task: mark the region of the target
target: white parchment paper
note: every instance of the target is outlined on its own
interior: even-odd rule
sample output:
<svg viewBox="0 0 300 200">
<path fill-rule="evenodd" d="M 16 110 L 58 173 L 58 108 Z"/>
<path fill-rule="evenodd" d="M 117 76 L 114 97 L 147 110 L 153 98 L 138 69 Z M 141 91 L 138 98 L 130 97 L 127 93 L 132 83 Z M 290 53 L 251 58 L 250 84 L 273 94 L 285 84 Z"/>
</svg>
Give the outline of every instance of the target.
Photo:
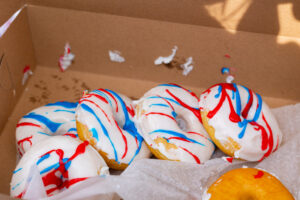
<svg viewBox="0 0 300 200">
<path fill-rule="evenodd" d="M 153 159 L 145 159 L 134 162 L 123 172 L 119 175 L 112 175 L 105 177 L 94 177 L 77 184 L 73 187 L 47 199 L 128 199 L 132 200 L 149 199 L 201 199 L 204 190 L 208 187 L 222 174 L 231 169 L 246 166 L 264 169 L 278 177 L 294 196 L 296 200 L 300 200 L 300 108 L 300 104 L 273 109 L 273 111 L 278 121 L 284 135 L 282 144 L 277 151 L 261 162 L 257 163 L 235 160 L 231 164 L 221 158 L 225 155 L 217 149 L 212 159 L 201 165 L 168 161 Z M 27 198 L 38 199 L 37 193 L 32 189 L 25 194 Z M 42 183 L 36 175 L 29 185 L 39 188 L 37 185 Z M 42 199 L 44 192 L 39 192 Z"/>
</svg>

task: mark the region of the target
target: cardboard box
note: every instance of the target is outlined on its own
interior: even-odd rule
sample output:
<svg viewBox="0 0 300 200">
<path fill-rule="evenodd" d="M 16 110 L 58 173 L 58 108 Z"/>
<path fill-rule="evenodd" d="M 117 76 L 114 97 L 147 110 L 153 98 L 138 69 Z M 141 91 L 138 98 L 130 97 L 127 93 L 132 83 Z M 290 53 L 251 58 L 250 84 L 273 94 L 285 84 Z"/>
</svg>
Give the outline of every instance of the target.
<svg viewBox="0 0 300 200">
<path fill-rule="evenodd" d="M 0 54 L 2 58 L 0 68 L 0 133 L 0 161 L 0 193 L 9 194 L 9 184 L 16 162 L 15 125 L 21 117 L 32 109 L 50 102 L 61 101 L 77 101 L 85 89 L 109 88 L 123 93 L 133 98 L 139 98 L 149 89 L 159 83 L 174 82 L 182 85 L 199 94 L 206 88 L 213 84 L 224 81 L 225 77 L 221 75 L 220 69 L 225 66 L 236 68 L 235 82 L 245 85 L 261 94 L 266 102 L 272 107 L 296 103 L 300 101 L 300 21 L 299 2 L 277 1 L 256 1 L 244 0 L 238 3 L 232 0 L 224 1 L 161 0 L 155 1 L 89 0 L 82 1 L 78 0 L 12 0 L 0 2 L 0 24 L 4 23 L 11 15 L 25 4 L 27 4 L 0 40 Z M 183 76 L 180 70 L 163 66 L 154 66 L 154 60 L 159 56 L 168 56 L 175 45 L 179 47 L 177 55 L 183 58 L 192 56 L 194 60 L 194 70 L 187 76 Z M 72 66 L 64 73 L 60 72 L 57 64 L 59 56 L 63 53 L 65 42 L 69 42 L 76 57 Z M 119 50 L 126 59 L 124 63 L 111 62 L 108 55 L 108 50 Z M 28 65 L 33 69 L 33 75 L 23 87 L 22 83 L 23 68 Z M 225 57 L 226 53 L 230 58 Z"/>
</svg>

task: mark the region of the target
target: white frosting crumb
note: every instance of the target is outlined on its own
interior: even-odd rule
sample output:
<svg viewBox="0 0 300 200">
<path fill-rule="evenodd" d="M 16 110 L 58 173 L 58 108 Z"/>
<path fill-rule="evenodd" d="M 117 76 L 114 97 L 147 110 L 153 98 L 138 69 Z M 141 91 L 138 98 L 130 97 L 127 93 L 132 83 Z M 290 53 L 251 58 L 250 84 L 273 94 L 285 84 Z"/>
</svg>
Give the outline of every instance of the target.
<svg viewBox="0 0 300 200">
<path fill-rule="evenodd" d="M 30 75 L 33 75 L 33 73 L 29 66 L 26 66 L 23 71 L 23 74 L 22 85 L 26 85 L 25 84 L 28 79 Z"/>
<path fill-rule="evenodd" d="M 125 62 L 125 58 L 121 56 L 121 52 L 116 50 L 111 51 L 110 49 L 109 51 L 109 55 L 110 59 L 112 62 L 116 62 L 120 63 Z"/>
<path fill-rule="evenodd" d="M 240 151 L 235 151 L 234 154 L 234 158 L 240 158 Z"/>
<path fill-rule="evenodd" d="M 102 166 L 104 167 L 101 167 L 100 171 L 100 175 L 109 175 L 109 168 L 106 166 Z"/>
<path fill-rule="evenodd" d="M 172 50 L 172 54 L 166 57 L 161 57 L 163 56 L 158 57 L 154 62 L 155 65 L 165 64 L 169 64 L 174 58 L 176 54 L 176 52 L 178 48 L 179 47 L 175 46 L 174 47 Z"/>
<path fill-rule="evenodd" d="M 207 189 L 208 191 L 207 187 L 204 191 L 204 192 L 202 196 L 202 200 L 209 200 L 211 198 L 211 194 L 209 193 L 207 193 Z"/>
<path fill-rule="evenodd" d="M 228 83 L 232 83 L 234 79 L 234 76 L 230 75 L 229 74 L 226 78 L 226 82 Z"/>
<path fill-rule="evenodd" d="M 186 59 L 186 63 L 185 63 L 179 66 L 183 69 L 183 75 L 186 76 L 192 71 L 193 67 L 193 59 L 192 57 L 189 57 Z"/>
<path fill-rule="evenodd" d="M 71 48 L 69 44 L 70 43 L 66 43 L 64 53 L 61 57 L 60 55 L 59 62 L 59 66 L 61 70 L 61 71 L 65 71 L 72 63 L 75 57 L 76 56 L 72 53 L 71 52 Z"/>
<path fill-rule="evenodd" d="M 243 164 L 242 168 L 248 168 L 248 166 L 244 165 Z"/>
</svg>

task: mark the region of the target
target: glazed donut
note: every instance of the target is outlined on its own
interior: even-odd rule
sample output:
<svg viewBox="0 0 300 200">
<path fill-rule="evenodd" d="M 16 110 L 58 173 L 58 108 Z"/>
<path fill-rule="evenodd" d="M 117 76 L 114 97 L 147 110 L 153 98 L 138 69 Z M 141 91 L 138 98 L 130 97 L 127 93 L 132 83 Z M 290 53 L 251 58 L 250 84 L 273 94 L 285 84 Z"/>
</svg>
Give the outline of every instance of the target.
<svg viewBox="0 0 300 200">
<path fill-rule="evenodd" d="M 27 190 L 27 187 L 32 175 L 32 167 L 35 165 L 40 173 L 47 195 L 51 196 L 58 193 L 62 190 L 71 187 L 75 184 L 88 178 L 100 175 L 108 175 L 108 168 L 105 162 L 93 147 L 90 146 L 87 141 L 83 142 L 76 138 L 61 136 L 53 136 L 36 144 L 25 153 L 18 164 L 12 176 L 10 192 L 13 197 L 18 198 L 22 198 L 25 194 Z"/>
<path fill-rule="evenodd" d="M 235 158 L 251 161 L 260 161 L 276 150 L 280 144 L 282 139 L 282 134 L 275 118 L 266 103 L 263 102 L 260 95 L 243 86 L 234 84 L 222 83 L 213 86 L 204 92 L 200 97 L 200 109 L 204 127 L 207 131 L 216 145 L 226 154 Z"/>
<path fill-rule="evenodd" d="M 110 168 L 118 170 L 124 170 L 133 160 L 150 157 L 150 153 L 143 141 L 143 139 L 137 130 L 132 119 L 135 113 L 132 102 L 129 98 L 107 89 L 98 89 L 89 93 L 85 93 L 79 102 L 76 112 L 76 117 L 78 134 L 80 139 L 89 141 L 103 157 Z"/>
<path fill-rule="evenodd" d="M 201 123 L 201 119 L 198 104 L 198 98 L 194 93 L 176 84 L 161 84 L 145 93 L 137 105 L 136 112 L 136 119 L 138 127 L 151 151 L 157 158 L 167 160 L 181 161 L 200 164 L 210 159 L 215 147 Z"/>
<path fill-rule="evenodd" d="M 17 147 L 19 155 L 21 156 L 32 146 L 42 140 L 54 135 L 68 135 L 73 137 L 77 137 L 76 125 L 75 118 L 75 110 L 77 106 L 77 103 L 65 102 L 57 102 L 55 103 L 51 103 L 41 107 L 35 109 L 21 118 L 17 125 L 16 131 L 16 135 Z"/>
<path fill-rule="evenodd" d="M 204 194 L 202 200 L 238 200 L 244 199 L 267 200 L 292 200 L 294 199 L 292 195 L 284 185 L 275 177 L 269 173 L 265 171 L 259 169 L 251 168 L 238 168 L 230 171 L 224 174 L 214 183 L 210 186 L 208 190 Z"/>
</svg>

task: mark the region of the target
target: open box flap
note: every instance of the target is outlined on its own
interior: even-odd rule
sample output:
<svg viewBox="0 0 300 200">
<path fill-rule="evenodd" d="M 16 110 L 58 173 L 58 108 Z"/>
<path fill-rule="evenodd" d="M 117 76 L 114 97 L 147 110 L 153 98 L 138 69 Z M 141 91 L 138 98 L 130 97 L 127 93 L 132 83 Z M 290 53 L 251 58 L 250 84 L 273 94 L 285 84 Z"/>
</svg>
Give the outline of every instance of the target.
<svg viewBox="0 0 300 200">
<path fill-rule="evenodd" d="M 32 71 L 35 66 L 35 61 L 34 52 L 32 44 L 31 35 L 27 17 L 26 9 L 24 9 L 17 18 L 0 40 L 0 57 L 2 60 L 0 67 L 0 90 L 1 94 L 0 99 L 0 133 L 6 123 L 9 119 L 9 116 L 25 87 L 22 85 L 23 71 L 26 66 L 30 66 Z"/>
<path fill-rule="evenodd" d="M 134 17 L 152 19 L 180 23 L 215 27 L 224 28 L 228 30 L 235 30 L 289 36 L 300 37 L 300 0 L 266 0 L 262 1 L 256 0 L 243 0 L 241 1 L 231 0 L 156 0 L 157 1 L 137 0 L 126 1 L 120 0 L 63 0 L 26 0 L 28 4 L 72 9 L 106 13 L 111 14 Z"/>
<path fill-rule="evenodd" d="M 23 6 L 25 2 L 24 0 L 3 0 L 1 1 L 0 2 L 0 26 L 8 20 L 11 16 L 15 12 Z"/>
</svg>

